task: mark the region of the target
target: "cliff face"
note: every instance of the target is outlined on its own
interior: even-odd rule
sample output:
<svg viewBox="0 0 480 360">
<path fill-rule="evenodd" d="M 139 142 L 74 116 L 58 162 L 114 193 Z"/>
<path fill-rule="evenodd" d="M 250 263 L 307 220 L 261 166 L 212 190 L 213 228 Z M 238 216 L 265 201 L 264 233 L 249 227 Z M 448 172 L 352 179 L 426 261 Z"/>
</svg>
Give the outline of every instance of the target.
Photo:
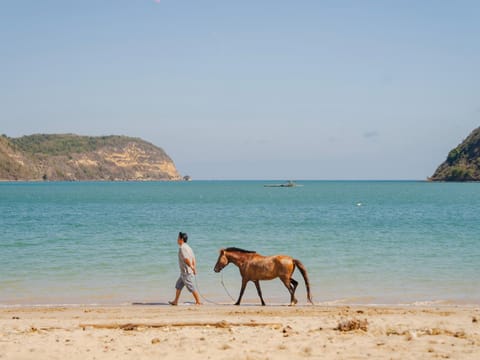
<svg viewBox="0 0 480 360">
<path fill-rule="evenodd" d="M 480 127 L 472 131 L 472 132 L 462 143 L 452 150 L 449 153 L 445 162 L 440 165 L 430 179 L 433 181 L 480 181 Z"/>
<path fill-rule="evenodd" d="M 91 137 L 68 134 L 66 135 L 34 135 L 15 138 L 0 136 L 0 180 L 50 180 L 54 181 L 71 180 L 105 180 L 116 181 L 139 180 L 147 181 L 154 180 L 180 180 L 181 177 L 170 157 L 160 148 L 140 139 L 121 136 L 113 136 Z"/>
</svg>

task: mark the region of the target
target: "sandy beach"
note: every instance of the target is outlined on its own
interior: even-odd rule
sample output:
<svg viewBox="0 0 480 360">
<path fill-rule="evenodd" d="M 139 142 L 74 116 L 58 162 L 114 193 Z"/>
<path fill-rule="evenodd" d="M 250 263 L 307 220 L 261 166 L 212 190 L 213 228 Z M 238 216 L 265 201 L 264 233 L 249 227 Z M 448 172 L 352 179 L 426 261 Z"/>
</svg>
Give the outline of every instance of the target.
<svg viewBox="0 0 480 360">
<path fill-rule="evenodd" d="M 256 306 L 206 305 L 200 306 L 186 305 L 174 307 L 160 304 L 143 304 L 130 306 L 5 308 L 0 310 L 0 359 L 148 359 L 152 358 L 171 359 L 183 358 L 194 359 L 291 359 L 295 358 L 340 359 L 480 359 L 480 307 L 413 307 L 343 306 L 339 307 L 319 306 Z"/>
</svg>

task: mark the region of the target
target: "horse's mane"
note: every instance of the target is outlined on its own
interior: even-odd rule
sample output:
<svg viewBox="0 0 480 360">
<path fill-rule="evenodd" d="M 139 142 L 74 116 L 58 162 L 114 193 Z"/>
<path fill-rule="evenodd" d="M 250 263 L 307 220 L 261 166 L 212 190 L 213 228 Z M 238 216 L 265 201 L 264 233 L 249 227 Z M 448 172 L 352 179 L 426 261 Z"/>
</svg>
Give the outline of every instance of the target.
<svg viewBox="0 0 480 360">
<path fill-rule="evenodd" d="M 230 247 L 225 249 L 226 251 L 230 251 L 246 253 L 256 253 L 256 251 L 252 251 L 239 248 L 235 247 Z"/>
</svg>

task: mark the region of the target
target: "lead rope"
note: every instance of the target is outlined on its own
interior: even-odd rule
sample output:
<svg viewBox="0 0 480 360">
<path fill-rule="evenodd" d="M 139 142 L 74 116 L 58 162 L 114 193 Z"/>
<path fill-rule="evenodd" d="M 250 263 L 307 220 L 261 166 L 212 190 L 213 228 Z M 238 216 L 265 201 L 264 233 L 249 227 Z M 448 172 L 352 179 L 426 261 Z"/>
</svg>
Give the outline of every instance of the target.
<svg viewBox="0 0 480 360">
<path fill-rule="evenodd" d="M 197 276 L 195 274 L 195 281 L 197 290 L 201 298 L 205 301 L 209 303 L 211 303 L 217 305 L 222 305 L 214 301 L 208 299 L 204 296 L 203 295 L 198 284 Z"/>
<path fill-rule="evenodd" d="M 223 271 L 221 274 L 221 283 L 225 290 L 227 294 L 234 303 L 235 301 L 235 300 L 229 292 L 224 283 L 223 275 Z"/>
<path fill-rule="evenodd" d="M 217 305 L 225 305 L 214 301 L 208 299 L 204 296 L 200 290 L 198 283 L 197 276 L 195 276 L 195 281 L 197 289 L 198 292 L 202 299 L 207 302 L 210 303 Z M 235 302 L 235 300 L 231 295 L 226 287 L 224 283 L 223 275 L 223 271 L 221 275 L 221 283 L 227 294 L 231 299 L 231 300 Z"/>
</svg>

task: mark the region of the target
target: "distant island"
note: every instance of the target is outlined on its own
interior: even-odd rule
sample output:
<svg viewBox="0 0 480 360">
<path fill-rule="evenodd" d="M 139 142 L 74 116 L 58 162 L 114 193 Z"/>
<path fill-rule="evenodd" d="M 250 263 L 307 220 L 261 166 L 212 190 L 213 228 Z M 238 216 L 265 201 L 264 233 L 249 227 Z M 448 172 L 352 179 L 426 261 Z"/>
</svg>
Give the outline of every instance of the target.
<svg viewBox="0 0 480 360">
<path fill-rule="evenodd" d="M 71 134 L 36 134 L 17 138 L 11 138 L 5 135 L 0 136 L 0 180 L 9 181 L 80 181 L 93 180 L 116 181 L 133 181 L 182 180 L 172 160 L 163 149 L 141 139 L 124 136 L 104 136 L 96 137 Z"/>
<path fill-rule="evenodd" d="M 449 152 L 446 161 L 441 164 L 429 180 L 434 181 L 455 181 L 459 182 L 470 181 L 480 181 L 480 127 L 471 132 L 471 134 L 458 146 Z"/>
</svg>

